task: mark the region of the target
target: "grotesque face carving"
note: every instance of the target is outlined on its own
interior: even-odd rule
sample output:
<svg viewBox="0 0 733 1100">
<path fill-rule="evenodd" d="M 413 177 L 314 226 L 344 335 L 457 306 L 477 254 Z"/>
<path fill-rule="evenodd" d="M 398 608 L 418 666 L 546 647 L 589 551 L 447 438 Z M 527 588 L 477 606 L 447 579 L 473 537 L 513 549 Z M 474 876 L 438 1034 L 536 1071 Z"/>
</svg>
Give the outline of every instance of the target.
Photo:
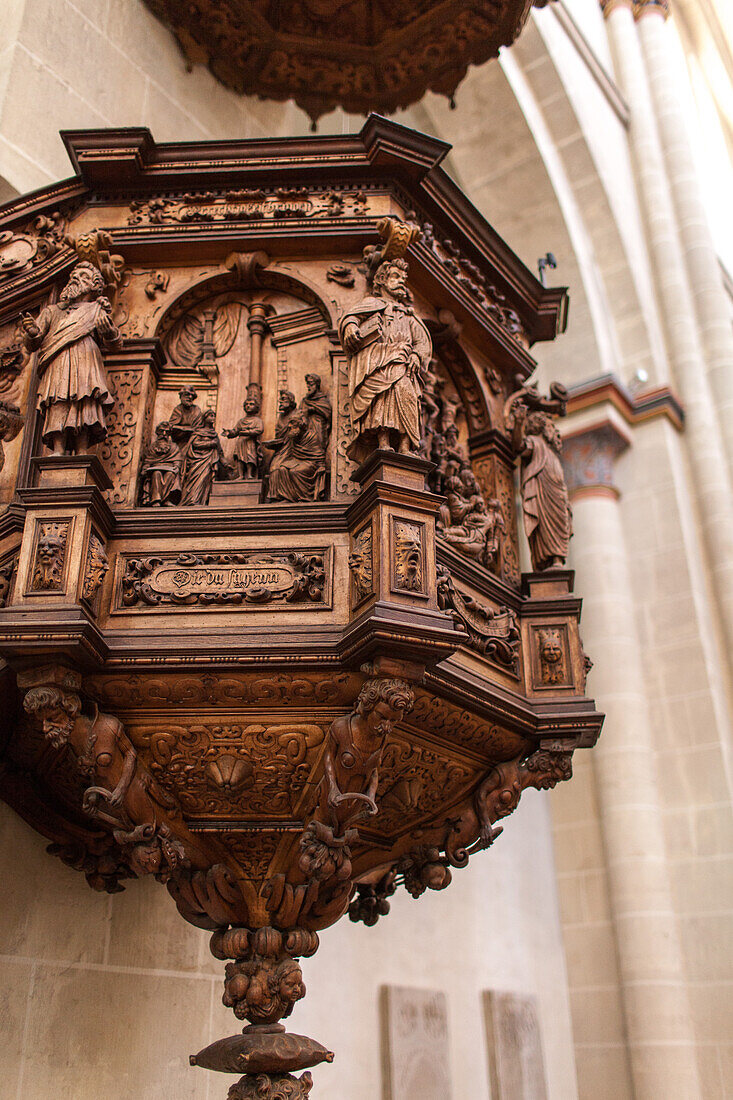
<svg viewBox="0 0 733 1100">
<path fill-rule="evenodd" d="M 369 526 L 360 532 L 355 538 L 353 550 L 347 561 L 352 574 L 356 600 L 360 600 L 373 591 L 373 584 L 372 532 Z"/>
<path fill-rule="evenodd" d="M 33 579 L 33 588 L 43 590 L 60 589 L 65 553 L 66 538 L 56 529 L 46 530 L 42 529 L 39 536 L 36 553 L 36 558 Z"/>
<path fill-rule="evenodd" d="M 422 548 L 420 529 L 412 524 L 398 522 L 395 527 L 395 588 L 410 591 L 423 591 Z"/>
</svg>

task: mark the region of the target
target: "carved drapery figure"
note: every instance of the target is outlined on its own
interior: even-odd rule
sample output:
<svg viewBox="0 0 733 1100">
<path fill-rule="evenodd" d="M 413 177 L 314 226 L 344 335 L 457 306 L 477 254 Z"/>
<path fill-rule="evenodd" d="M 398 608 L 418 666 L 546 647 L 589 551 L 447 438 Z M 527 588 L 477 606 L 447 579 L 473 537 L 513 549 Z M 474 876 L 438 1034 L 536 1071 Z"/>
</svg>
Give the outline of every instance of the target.
<svg viewBox="0 0 733 1100">
<path fill-rule="evenodd" d="M 252 480 L 260 477 L 263 466 L 263 453 L 260 441 L 264 430 L 264 425 L 260 415 L 261 405 L 261 388 L 256 382 L 247 386 L 247 396 L 243 404 L 245 415 L 237 423 L 233 429 L 225 429 L 223 435 L 237 440 L 234 452 L 235 480 Z"/>
<path fill-rule="evenodd" d="M 57 304 L 44 307 L 36 322 L 28 313 L 22 317 L 21 326 L 24 340 L 29 350 L 39 349 L 39 372 L 41 379 L 38 397 L 38 408 L 44 414 L 43 441 L 56 454 L 83 453 L 106 437 L 107 429 L 105 416 L 114 403 L 108 388 L 100 346 L 115 342 L 119 335 L 111 319 L 111 304 L 104 295 L 104 278 L 90 262 L 76 264 Z"/>
<path fill-rule="evenodd" d="M 10 442 L 19 434 L 24 422 L 24 418 L 21 414 L 19 407 L 11 403 L 0 400 L 0 472 L 3 468 L 5 461 L 3 442 Z"/>
<path fill-rule="evenodd" d="M 508 400 L 505 409 L 505 425 L 512 434 L 514 448 L 521 461 L 521 490 L 525 531 L 529 542 L 533 569 L 539 571 L 562 566 L 566 561 L 572 529 L 572 514 L 561 460 L 562 440 L 553 420 L 557 415 L 565 415 L 567 392 L 560 384 L 552 383 L 549 398 L 542 397 L 533 385 L 524 386 Z"/>
<path fill-rule="evenodd" d="M 180 447 L 172 440 L 169 421 L 164 421 L 156 426 L 156 437 L 147 447 L 141 467 L 142 497 L 142 504 L 162 506 L 179 503 L 181 492 L 181 469 L 183 458 Z"/>
<path fill-rule="evenodd" d="M 311 373 L 305 376 L 307 391 L 299 406 L 299 411 L 307 417 L 308 432 L 318 444 L 321 455 L 321 468 L 318 473 L 314 494 L 315 499 L 320 499 L 325 495 L 328 460 L 327 454 L 331 431 L 332 407 L 329 397 L 322 389 L 321 378 L 318 374 Z"/>
<path fill-rule="evenodd" d="M 464 466 L 459 473 L 448 477 L 446 485 L 446 503 L 440 507 L 439 526 L 446 541 L 467 556 L 489 568 L 496 562 L 500 546 L 500 535 L 505 532 L 506 526 L 499 502 L 495 498 L 485 502 L 478 482 L 469 466 Z M 457 459 L 450 458 L 451 468 L 455 468 Z"/>
<path fill-rule="evenodd" d="M 223 477 L 228 467 L 225 461 L 219 437 L 214 426 L 215 414 L 213 410 L 207 410 L 203 415 L 201 422 L 192 432 L 184 452 L 183 469 L 183 484 L 180 502 L 182 506 L 208 504 L 214 479 L 217 472 Z"/>
<path fill-rule="evenodd" d="M 393 679 L 380 679 L 367 682 L 361 690 L 354 709 L 350 714 L 335 720 L 330 727 L 329 738 L 324 760 L 325 772 L 321 793 L 321 812 L 332 821 L 334 828 L 340 829 L 364 816 L 371 816 L 378 812 L 375 800 L 378 784 L 378 770 L 386 740 L 393 728 L 412 707 L 414 700 L 413 692 L 406 682 Z"/>
<path fill-rule="evenodd" d="M 268 442 L 265 446 L 278 448 L 270 463 L 266 496 L 268 502 L 292 502 L 316 499 L 319 482 L 325 475 L 324 456 L 317 430 L 310 426 L 306 414 L 298 411 L 288 419 L 282 439 Z"/>
<path fill-rule="evenodd" d="M 352 446 L 360 458 L 372 448 L 391 449 L 394 443 L 402 453 L 418 450 L 421 442 L 420 411 L 423 372 L 428 368 L 432 353 L 431 338 L 425 325 L 415 316 L 407 283 L 408 265 L 402 258 L 383 261 L 373 276 L 373 292 L 345 314 L 339 325 L 339 337 L 349 360 L 349 391 L 351 399 L 352 419 L 359 435 Z"/>
<path fill-rule="evenodd" d="M 203 414 L 199 406 L 195 404 L 197 392 L 192 386 L 183 386 L 179 392 L 179 405 L 174 408 L 168 420 L 172 439 L 183 451 L 188 443 L 194 430 L 202 424 Z"/>
<path fill-rule="evenodd" d="M 520 453 L 522 462 L 521 487 L 525 531 L 529 540 L 533 569 L 540 570 L 562 566 L 566 561 L 572 529 L 572 515 L 560 456 L 562 445 L 560 434 L 549 416 L 541 412 L 531 412 L 524 423 L 524 438 Z"/>
</svg>

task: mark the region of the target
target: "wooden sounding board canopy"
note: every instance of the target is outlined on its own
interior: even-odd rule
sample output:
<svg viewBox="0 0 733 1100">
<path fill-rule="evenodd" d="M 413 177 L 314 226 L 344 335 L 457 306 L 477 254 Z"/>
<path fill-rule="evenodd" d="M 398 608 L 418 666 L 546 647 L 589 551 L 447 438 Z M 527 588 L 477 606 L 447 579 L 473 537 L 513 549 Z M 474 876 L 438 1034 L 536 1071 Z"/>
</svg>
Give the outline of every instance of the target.
<svg viewBox="0 0 733 1100">
<path fill-rule="evenodd" d="M 358 115 L 375 110 L 389 113 L 417 102 L 428 90 L 452 97 L 471 64 L 481 64 L 497 56 L 501 47 L 511 45 L 523 28 L 533 5 L 531 0 L 406 0 L 397 6 L 382 0 L 225 0 L 144 0 L 149 9 L 172 31 L 190 66 L 205 63 L 219 82 L 241 94 L 276 100 L 292 99 L 315 120 L 338 106 Z M 544 7 L 549 0 L 534 0 L 535 7 Z"/>
</svg>

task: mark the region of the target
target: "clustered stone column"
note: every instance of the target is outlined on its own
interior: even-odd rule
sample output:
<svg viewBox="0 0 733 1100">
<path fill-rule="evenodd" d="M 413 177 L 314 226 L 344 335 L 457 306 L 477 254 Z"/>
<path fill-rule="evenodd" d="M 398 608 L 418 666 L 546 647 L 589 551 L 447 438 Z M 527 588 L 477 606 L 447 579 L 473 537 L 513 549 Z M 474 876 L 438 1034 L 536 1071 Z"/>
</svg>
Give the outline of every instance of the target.
<svg viewBox="0 0 733 1100">
<path fill-rule="evenodd" d="M 700 505 L 706 551 L 714 582 L 729 651 L 733 652 L 733 490 L 720 423 L 707 372 L 705 352 L 698 329 L 689 274 L 685 266 L 682 244 L 649 81 L 634 18 L 643 15 L 643 21 L 663 22 L 665 9 L 657 3 L 639 3 L 632 9 L 631 0 L 611 0 L 604 8 L 614 59 L 621 86 L 631 107 L 630 137 L 639 194 L 660 305 L 673 379 L 685 404 L 688 455 Z"/>
<path fill-rule="evenodd" d="M 733 472 L 733 331 L 730 320 L 730 311 L 719 262 L 704 205 L 684 112 L 678 90 L 680 81 L 686 79 L 686 74 L 679 71 L 678 62 L 670 42 L 670 29 L 666 22 L 670 7 L 647 1 L 636 4 L 637 31 L 642 50 L 668 178 L 675 210 L 684 260 L 687 268 L 697 320 L 707 362 L 708 375 L 718 409 L 718 416 L 729 465 Z"/>
<path fill-rule="evenodd" d="M 637 632 L 631 582 L 613 470 L 614 459 L 628 446 L 628 440 L 610 423 L 564 438 L 564 460 L 573 507 L 575 536 L 572 547 L 572 563 L 584 591 L 583 638 L 596 659 L 593 688 L 603 700 L 607 721 L 593 757 L 607 858 L 610 897 L 616 934 L 622 994 L 636 1100 L 673 1097 L 677 1100 L 697 1100 L 701 1096 L 694 1050 L 694 1037 L 666 857 L 649 710 L 645 690 L 641 644 Z"/>
</svg>

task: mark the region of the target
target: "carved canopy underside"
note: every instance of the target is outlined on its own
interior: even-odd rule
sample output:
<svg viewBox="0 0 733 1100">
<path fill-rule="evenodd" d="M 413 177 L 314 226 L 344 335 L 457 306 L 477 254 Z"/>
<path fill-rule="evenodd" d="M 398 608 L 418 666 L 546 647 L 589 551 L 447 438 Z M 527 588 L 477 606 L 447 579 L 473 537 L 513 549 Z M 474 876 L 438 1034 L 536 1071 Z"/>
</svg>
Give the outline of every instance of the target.
<svg viewBox="0 0 733 1100">
<path fill-rule="evenodd" d="M 428 90 L 452 96 L 471 64 L 481 64 L 496 56 L 501 47 L 513 43 L 528 17 L 532 0 L 405 0 L 397 5 L 382 0 L 196 0 L 182 5 L 178 0 L 144 0 L 149 8 L 170 28 L 191 63 L 206 63 L 221 82 L 240 93 L 278 100 L 293 98 L 314 119 L 339 105 L 353 113 L 390 112 L 417 102 Z"/>
</svg>

